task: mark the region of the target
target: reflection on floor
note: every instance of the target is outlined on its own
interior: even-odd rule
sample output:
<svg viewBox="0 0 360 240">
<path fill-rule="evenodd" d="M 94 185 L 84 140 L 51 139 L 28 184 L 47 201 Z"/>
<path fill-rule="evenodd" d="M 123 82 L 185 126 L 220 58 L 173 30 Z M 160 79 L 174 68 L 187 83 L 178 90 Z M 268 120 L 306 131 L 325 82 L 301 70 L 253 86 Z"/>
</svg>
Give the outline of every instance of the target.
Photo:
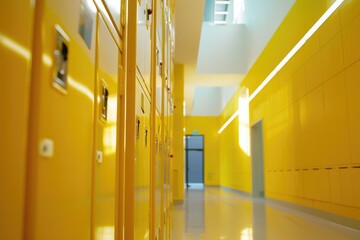
<svg viewBox="0 0 360 240">
<path fill-rule="evenodd" d="M 262 199 L 255 199 L 239 193 L 221 188 L 209 187 L 211 188 L 202 188 L 190 189 L 186 191 L 185 200 L 183 204 L 175 204 L 172 236 L 172 240 L 178 240 L 189 239 L 196 240 L 200 239 L 209 240 L 227 239 L 232 240 L 310 240 L 314 239 L 319 240 L 327 240 L 360 239 L 360 231 L 354 230 L 302 212 L 291 208 L 278 205 L 273 202 L 268 202 Z"/>
</svg>

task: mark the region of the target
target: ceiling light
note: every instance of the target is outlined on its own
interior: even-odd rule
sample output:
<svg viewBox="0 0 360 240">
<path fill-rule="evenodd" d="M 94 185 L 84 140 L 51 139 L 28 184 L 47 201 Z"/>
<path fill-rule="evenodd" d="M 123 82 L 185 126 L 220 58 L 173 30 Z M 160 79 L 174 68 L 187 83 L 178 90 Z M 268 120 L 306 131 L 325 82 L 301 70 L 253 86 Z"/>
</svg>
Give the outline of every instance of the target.
<svg viewBox="0 0 360 240">
<path fill-rule="evenodd" d="M 265 87 L 282 68 L 295 54 L 306 42 L 318 29 L 335 11 L 343 2 L 345 0 L 336 0 L 332 5 L 320 18 L 310 29 L 300 40 L 293 48 L 275 68 L 265 79 L 255 90 L 250 96 L 249 98 L 249 102 L 253 100 L 258 93 Z"/>
<path fill-rule="evenodd" d="M 226 127 L 238 116 L 239 111 L 236 111 L 226 122 L 223 126 L 219 129 L 218 134 L 221 134 Z"/>
</svg>

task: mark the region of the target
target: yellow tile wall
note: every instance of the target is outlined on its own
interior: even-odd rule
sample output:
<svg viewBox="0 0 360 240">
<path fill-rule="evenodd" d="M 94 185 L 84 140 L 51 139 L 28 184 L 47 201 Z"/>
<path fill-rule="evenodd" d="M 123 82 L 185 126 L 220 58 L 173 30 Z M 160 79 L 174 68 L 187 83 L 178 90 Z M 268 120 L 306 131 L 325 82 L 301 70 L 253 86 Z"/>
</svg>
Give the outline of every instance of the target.
<svg viewBox="0 0 360 240">
<path fill-rule="evenodd" d="M 237 119 L 231 123 L 219 136 L 219 141 L 220 181 L 220 185 L 231 188 L 241 191 L 250 193 L 252 185 L 251 184 L 251 161 L 249 156 L 240 148 L 239 143 L 239 127 Z M 237 110 L 239 93 L 237 91 L 232 98 L 229 103 L 225 108 L 220 118 L 220 126 Z"/>
<path fill-rule="evenodd" d="M 265 196 L 307 206 L 355 219 L 360 219 L 360 196 L 353 183 L 360 180 L 360 128 L 358 122 L 360 122 L 359 94 L 360 86 L 360 31 L 360 2 L 355 0 L 346 0 L 340 7 L 306 43 L 271 81 L 250 103 L 250 126 L 260 120 L 263 121 L 265 180 Z M 331 3 L 325 0 L 317 1 L 302 0 L 296 2 L 240 86 L 248 88 L 251 94 L 285 55 L 327 9 Z M 220 136 L 220 157 L 221 185 L 243 190 L 251 191 L 251 178 L 244 178 L 244 172 L 251 172 L 251 159 L 240 154 L 237 146 L 237 121 L 233 121 Z M 222 124 L 237 108 L 235 96 L 222 115 Z M 235 185 L 240 178 L 247 183 L 241 187 Z"/>
</svg>

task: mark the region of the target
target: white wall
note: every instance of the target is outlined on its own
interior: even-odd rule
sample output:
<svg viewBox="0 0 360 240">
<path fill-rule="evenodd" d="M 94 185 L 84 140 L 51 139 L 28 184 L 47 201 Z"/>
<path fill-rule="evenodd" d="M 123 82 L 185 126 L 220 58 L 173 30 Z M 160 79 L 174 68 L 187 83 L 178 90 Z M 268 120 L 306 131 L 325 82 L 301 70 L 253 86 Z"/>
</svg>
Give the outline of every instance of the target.
<svg viewBox="0 0 360 240">
<path fill-rule="evenodd" d="M 221 112 L 225 107 L 230 99 L 236 91 L 238 87 L 236 86 L 226 86 L 221 88 Z"/>
<path fill-rule="evenodd" d="M 245 35 L 246 39 L 246 52 L 245 50 L 247 70 L 249 70 L 256 60 L 266 45 L 273 35 L 276 30 L 295 2 L 295 0 L 245 0 L 245 21 L 247 30 Z"/>
<path fill-rule="evenodd" d="M 217 116 L 220 114 L 221 110 L 221 92 L 220 87 L 196 87 L 195 90 L 194 102 L 191 116 Z"/>
</svg>

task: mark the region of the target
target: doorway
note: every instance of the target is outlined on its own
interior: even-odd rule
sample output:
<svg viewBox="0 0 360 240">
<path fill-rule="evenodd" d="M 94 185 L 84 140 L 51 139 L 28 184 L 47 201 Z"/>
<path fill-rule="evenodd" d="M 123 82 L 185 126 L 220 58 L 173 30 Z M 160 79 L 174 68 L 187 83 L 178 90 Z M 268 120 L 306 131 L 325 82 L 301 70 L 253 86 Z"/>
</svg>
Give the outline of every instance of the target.
<svg viewBox="0 0 360 240">
<path fill-rule="evenodd" d="M 185 170 L 186 168 L 186 187 L 203 187 L 204 183 L 204 135 L 187 135 L 185 139 L 185 149 L 186 165 Z"/>
<path fill-rule="evenodd" d="M 262 121 L 259 121 L 251 127 L 251 148 L 252 170 L 252 188 L 253 196 L 256 197 L 264 197 L 264 172 L 263 149 L 263 138 Z"/>
</svg>

